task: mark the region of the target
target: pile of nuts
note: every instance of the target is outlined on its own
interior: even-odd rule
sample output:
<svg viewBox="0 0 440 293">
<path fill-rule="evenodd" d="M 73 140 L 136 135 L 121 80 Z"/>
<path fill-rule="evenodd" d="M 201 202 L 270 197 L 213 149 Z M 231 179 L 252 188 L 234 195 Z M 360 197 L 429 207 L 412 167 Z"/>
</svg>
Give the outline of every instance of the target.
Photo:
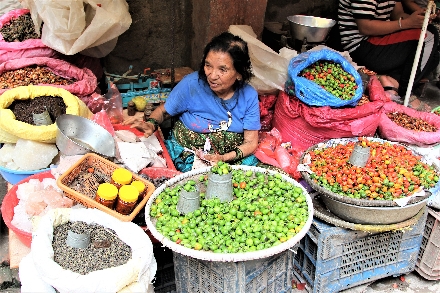
<svg viewBox="0 0 440 293">
<path fill-rule="evenodd" d="M 23 86 L 43 84 L 60 85 L 68 85 L 72 84 L 77 81 L 73 79 L 67 79 L 54 74 L 51 70 L 46 67 L 38 66 L 29 66 L 22 68 L 3 72 L 0 76 L 0 89 L 9 89 L 14 88 L 19 86 Z"/>
<path fill-rule="evenodd" d="M 435 132 L 439 129 L 437 127 L 431 124 L 420 118 L 417 118 L 413 117 L 401 112 L 390 112 L 388 113 L 387 114 L 388 118 L 398 125 L 406 129 L 415 131 L 426 132 Z"/>
<path fill-rule="evenodd" d="M 36 33 L 34 24 L 32 19 L 29 13 L 28 13 L 11 20 L 9 23 L 0 28 L 0 32 L 5 42 L 21 42 L 28 39 L 40 39 L 39 35 Z"/>
<path fill-rule="evenodd" d="M 370 102 L 369 97 L 367 95 L 363 94 L 361 98 L 358 102 L 357 106 L 360 106 L 366 104 Z"/>
</svg>

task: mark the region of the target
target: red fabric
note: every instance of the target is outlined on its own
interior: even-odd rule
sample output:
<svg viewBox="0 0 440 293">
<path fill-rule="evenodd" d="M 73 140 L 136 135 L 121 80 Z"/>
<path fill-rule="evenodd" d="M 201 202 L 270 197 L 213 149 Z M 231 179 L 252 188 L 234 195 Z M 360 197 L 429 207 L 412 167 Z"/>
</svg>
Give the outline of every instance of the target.
<svg viewBox="0 0 440 293">
<path fill-rule="evenodd" d="M 376 45 L 387 45 L 408 41 L 413 40 L 418 41 L 420 37 L 421 29 L 411 29 L 407 30 L 401 31 L 387 35 L 381 36 L 370 37 L 366 40 L 370 43 Z"/>
<path fill-rule="evenodd" d="M 333 109 L 327 106 L 321 107 L 312 107 L 305 104 L 293 96 L 289 96 L 284 92 L 280 92 L 275 109 L 273 121 L 273 127 L 279 130 L 283 142 L 290 142 L 293 148 L 297 149 L 304 150 L 318 143 L 334 138 L 338 138 L 360 136 L 372 136 L 376 132 L 379 122 L 380 111 L 385 101 L 389 100 L 376 77 L 372 77 L 369 84 L 370 102 L 363 105 L 351 108 L 337 109 Z"/>
</svg>

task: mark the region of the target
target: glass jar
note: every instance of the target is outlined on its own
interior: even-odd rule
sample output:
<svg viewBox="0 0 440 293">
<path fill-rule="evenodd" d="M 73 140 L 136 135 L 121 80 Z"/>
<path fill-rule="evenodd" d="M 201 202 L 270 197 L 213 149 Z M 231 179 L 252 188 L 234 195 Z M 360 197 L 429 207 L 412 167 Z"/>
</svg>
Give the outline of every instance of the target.
<svg viewBox="0 0 440 293">
<path fill-rule="evenodd" d="M 145 185 L 142 181 L 138 180 L 133 180 L 135 181 L 132 181 L 131 185 L 135 187 L 139 192 L 138 203 L 142 201 L 144 198 L 146 194 L 147 189 Z"/>
<path fill-rule="evenodd" d="M 121 186 L 130 184 L 132 180 L 132 173 L 128 170 L 124 168 L 119 168 L 115 170 L 114 170 L 111 177 L 111 184 L 115 185 L 119 190 L 121 187 Z"/>
<path fill-rule="evenodd" d="M 139 192 L 137 188 L 135 186 L 131 185 L 124 185 L 119 189 L 118 198 L 116 204 L 115 210 L 119 213 L 125 215 L 129 215 L 134 209 L 137 204 L 137 201 L 139 196 Z"/>
<path fill-rule="evenodd" d="M 95 197 L 95 201 L 111 209 L 113 209 L 115 204 L 118 193 L 118 190 L 116 186 L 110 183 L 103 183 L 98 186 L 98 188 Z"/>
</svg>

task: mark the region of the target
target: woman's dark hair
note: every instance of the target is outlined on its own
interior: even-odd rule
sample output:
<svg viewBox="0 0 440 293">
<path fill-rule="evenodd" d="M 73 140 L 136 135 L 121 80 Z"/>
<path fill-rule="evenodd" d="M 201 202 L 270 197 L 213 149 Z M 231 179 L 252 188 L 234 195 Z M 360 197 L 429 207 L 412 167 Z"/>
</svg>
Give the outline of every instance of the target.
<svg viewBox="0 0 440 293">
<path fill-rule="evenodd" d="M 203 57 L 200 65 L 199 72 L 199 77 L 207 83 L 207 77 L 204 70 L 205 60 L 209 52 L 219 52 L 228 53 L 231 57 L 233 61 L 233 65 L 235 69 L 242 77 L 240 81 L 237 80 L 235 84 L 234 83 L 235 88 L 239 88 L 249 81 L 252 76 L 253 76 L 252 72 L 251 63 L 249 55 L 247 43 L 239 37 L 232 34 L 228 32 L 225 32 L 215 37 L 208 43 L 204 49 L 203 53 Z"/>
</svg>

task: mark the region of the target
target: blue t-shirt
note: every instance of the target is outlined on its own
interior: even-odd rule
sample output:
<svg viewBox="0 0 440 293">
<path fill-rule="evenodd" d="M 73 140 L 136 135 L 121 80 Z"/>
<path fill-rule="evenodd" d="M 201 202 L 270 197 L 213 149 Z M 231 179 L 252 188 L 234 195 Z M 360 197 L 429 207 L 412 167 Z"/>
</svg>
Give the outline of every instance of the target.
<svg viewBox="0 0 440 293">
<path fill-rule="evenodd" d="M 254 88 L 247 84 L 243 87 L 235 91 L 234 96 L 228 100 L 224 101 L 222 106 L 222 100 L 210 89 L 209 85 L 198 77 L 198 72 L 194 72 L 184 77 L 173 89 L 170 93 L 165 103 L 165 109 L 170 115 L 175 116 L 180 115 L 180 119 L 186 127 L 193 131 L 200 133 L 210 133 L 209 126 L 213 129 L 218 129 L 221 121 L 228 121 L 228 110 L 232 115 L 232 122 L 227 131 L 241 133 L 245 130 L 260 130 L 260 114 L 259 109 L 258 94 Z"/>
</svg>

